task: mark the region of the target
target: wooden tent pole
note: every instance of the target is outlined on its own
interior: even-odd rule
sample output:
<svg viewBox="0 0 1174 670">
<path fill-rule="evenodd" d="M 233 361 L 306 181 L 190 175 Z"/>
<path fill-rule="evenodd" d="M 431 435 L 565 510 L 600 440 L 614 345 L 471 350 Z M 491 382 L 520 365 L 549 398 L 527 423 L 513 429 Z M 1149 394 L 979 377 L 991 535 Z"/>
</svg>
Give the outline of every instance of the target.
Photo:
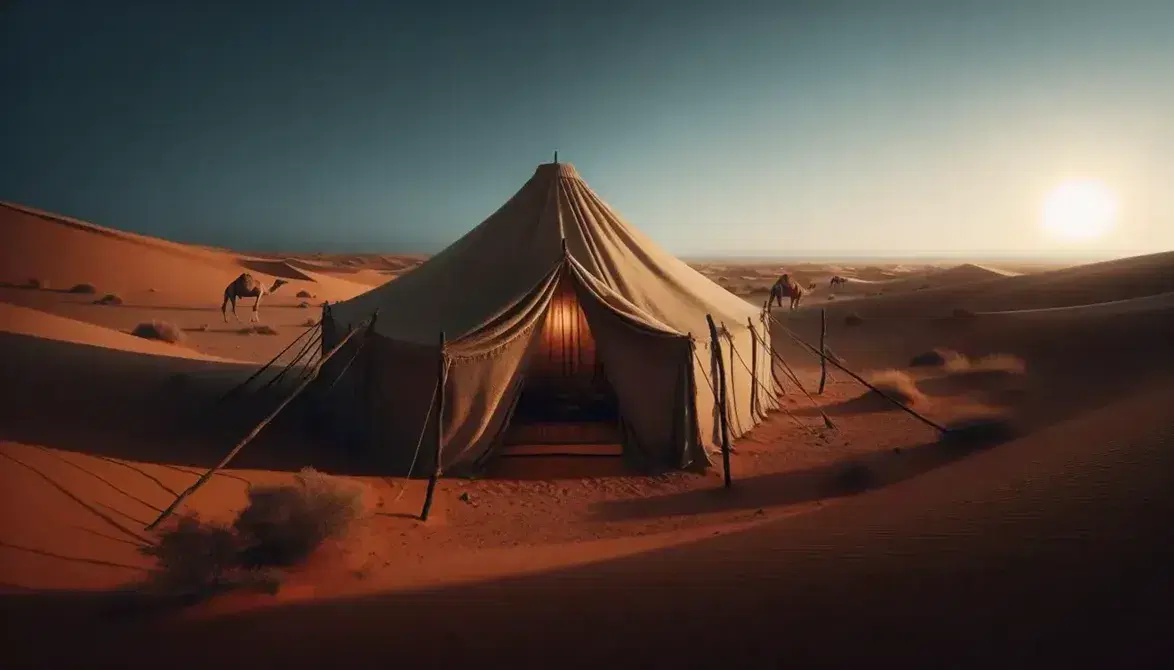
<svg viewBox="0 0 1174 670">
<path fill-rule="evenodd" d="M 197 490 L 210 480 L 213 475 L 223 468 L 277 416 L 289 403 L 303 391 L 316 376 L 322 365 L 338 352 L 359 329 L 354 329 L 344 337 L 342 341 L 322 358 L 313 369 L 314 373 L 309 375 L 264 419 L 236 444 L 230 452 L 218 463 L 202 475 L 196 482 L 183 492 L 150 524 L 146 526 L 146 530 L 152 530 L 175 511 L 181 504 Z M 371 320 L 373 325 L 375 316 Z"/>
<path fill-rule="evenodd" d="M 274 357 L 245 380 L 241 382 L 222 395 L 213 403 L 213 407 L 218 405 L 231 396 L 242 389 L 268 369 L 307 335 L 321 326 L 318 324 L 307 328 Z"/>
<path fill-rule="evenodd" d="M 445 400 L 445 391 L 447 372 L 447 364 L 445 352 L 446 337 L 442 330 L 439 339 L 438 374 L 435 421 L 436 434 L 435 441 L 435 465 L 427 486 L 425 498 L 420 516 L 420 521 L 427 521 L 432 505 L 436 487 L 438 480 L 442 473 L 441 463 L 443 442 L 443 416 Z"/>
<path fill-rule="evenodd" d="M 726 378 L 723 355 L 716 325 L 711 315 L 707 314 L 707 320 L 712 341 L 713 355 L 717 357 L 719 380 L 719 396 L 718 400 L 720 429 L 722 444 L 722 450 L 724 473 L 724 486 L 729 489 L 732 485 L 730 463 L 730 444 L 728 430 L 728 420 L 726 399 L 727 391 Z"/>
<path fill-rule="evenodd" d="M 827 377 L 827 368 L 826 343 L 827 331 L 826 308 L 821 309 L 820 345 L 821 357 L 821 374 L 818 394 L 824 394 Z"/>
<path fill-rule="evenodd" d="M 757 378 L 758 368 L 757 362 L 758 358 L 757 352 L 758 338 L 755 332 L 752 318 L 748 316 L 748 326 L 750 329 L 752 337 L 751 366 L 752 387 L 751 388 L 751 413 L 755 416 L 765 416 L 765 412 L 760 411 L 760 402 L 758 397 L 759 383 Z"/>
<path fill-rule="evenodd" d="M 897 400 L 890 395 L 868 382 L 835 359 L 820 351 L 797 336 L 783 326 L 783 330 L 791 339 L 822 358 L 830 362 L 837 368 L 867 388 L 875 392 L 895 406 L 928 426 L 933 428 L 944 434 L 950 432 L 947 428 L 933 421 Z"/>
</svg>

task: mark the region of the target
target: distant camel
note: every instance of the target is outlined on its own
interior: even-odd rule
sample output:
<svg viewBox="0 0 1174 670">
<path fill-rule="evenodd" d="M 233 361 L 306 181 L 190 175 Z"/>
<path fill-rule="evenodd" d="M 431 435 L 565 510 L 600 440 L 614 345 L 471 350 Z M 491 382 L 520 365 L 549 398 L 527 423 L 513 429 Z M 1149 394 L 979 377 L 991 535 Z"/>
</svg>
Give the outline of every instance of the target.
<svg viewBox="0 0 1174 670">
<path fill-rule="evenodd" d="M 831 278 L 829 285 L 831 288 L 835 288 L 835 286 L 848 283 L 848 281 L 846 278 L 836 275 Z"/>
<path fill-rule="evenodd" d="M 785 296 L 790 298 L 790 309 L 793 310 L 798 308 L 802 298 L 806 292 L 804 288 L 796 282 L 791 279 L 789 274 L 782 274 L 772 287 L 770 297 L 768 303 L 777 301 L 778 306 L 782 307 L 782 298 Z"/>
<path fill-rule="evenodd" d="M 243 273 L 224 289 L 224 298 L 222 304 L 222 315 L 227 324 L 227 316 L 226 309 L 230 302 L 234 316 L 239 322 L 239 317 L 236 312 L 236 303 L 239 298 L 252 297 L 256 298 L 252 311 L 251 321 L 259 321 L 258 307 L 262 297 L 271 294 L 288 282 L 282 279 L 276 279 L 272 286 L 267 288 L 248 273 Z"/>
</svg>

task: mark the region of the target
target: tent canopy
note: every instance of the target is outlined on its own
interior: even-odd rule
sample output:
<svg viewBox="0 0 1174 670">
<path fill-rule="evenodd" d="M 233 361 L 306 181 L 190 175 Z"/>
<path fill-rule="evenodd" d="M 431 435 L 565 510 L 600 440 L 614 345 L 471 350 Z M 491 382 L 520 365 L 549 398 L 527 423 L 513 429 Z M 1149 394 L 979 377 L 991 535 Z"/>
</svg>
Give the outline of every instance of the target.
<svg viewBox="0 0 1174 670">
<path fill-rule="evenodd" d="M 704 447 L 713 444 L 715 402 L 707 377 L 712 379 L 707 314 L 725 329 L 730 346 L 723 345 L 730 386 L 731 431 L 734 438 L 756 424 L 765 410 L 777 407 L 777 391 L 770 379 L 769 332 L 759 310 L 665 251 L 625 221 L 591 190 L 569 163 L 542 164 L 515 195 L 477 227 L 403 277 L 332 307 L 324 347 L 378 310 L 373 334 L 380 344 L 366 347 L 357 372 L 349 373 L 352 405 L 336 413 L 379 449 L 415 451 L 412 464 L 430 460 L 415 447 L 435 381 L 438 338 L 444 332 L 449 371 L 446 385 L 442 464 L 447 471 L 484 461 L 507 422 L 525 375 L 525 361 L 534 348 L 538 328 L 560 281 L 572 281 L 617 394 L 625 426 L 625 449 L 644 462 L 673 467 L 709 462 Z M 754 357 L 758 370 L 746 369 Z"/>
</svg>

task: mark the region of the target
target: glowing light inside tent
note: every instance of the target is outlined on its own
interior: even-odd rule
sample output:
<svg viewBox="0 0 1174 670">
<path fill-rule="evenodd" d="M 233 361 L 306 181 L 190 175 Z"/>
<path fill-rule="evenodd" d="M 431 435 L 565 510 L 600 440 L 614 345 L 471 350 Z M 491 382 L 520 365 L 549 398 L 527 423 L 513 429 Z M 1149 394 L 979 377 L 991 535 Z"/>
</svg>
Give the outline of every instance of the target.
<svg viewBox="0 0 1174 670">
<path fill-rule="evenodd" d="M 1061 184 L 1048 193 L 1043 202 L 1043 227 L 1048 233 L 1060 238 L 1071 240 L 1094 240 L 1102 237 L 1112 229 L 1117 219 L 1118 205 L 1116 195 L 1103 183 L 1096 180 L 1070 180 Z"/>
<path fill-rule="evenodd" d="M 565 280 L 559 286 L 549 306 L 543 326 L 538 350 L 533 358 L 528 375 L 533 380 L 544 380 L 550 383 L 566 384 L 568 380 L 579 378 L 584 382 L 592 378 L 597 361 L 594 340 L 585 315 L 573 287 Z"/>
</svg>

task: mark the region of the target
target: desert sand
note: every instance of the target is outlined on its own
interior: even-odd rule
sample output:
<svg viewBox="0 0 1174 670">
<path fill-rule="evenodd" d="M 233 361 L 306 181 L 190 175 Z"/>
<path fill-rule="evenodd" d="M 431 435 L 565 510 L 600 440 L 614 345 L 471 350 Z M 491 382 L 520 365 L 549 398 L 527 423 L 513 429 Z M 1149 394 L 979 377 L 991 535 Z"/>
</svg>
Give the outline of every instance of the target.
<svg viewBox="0 0 1174 670">
<path fill-rule="evenodd" d="M 429 522 L 416 521 L 426 482 L 371 476 L 307 436 L 294 416 L 281 418 L 185 505 L 203 518 L 228 521 L 244 505 L 249 485 L 286 481 L 305 465 L 366 483 L 376 511 L 356 532 L 287 576 L 277 594 L 233 593 L 190 606 L 149 611 L 120 605 L 153 566 L 139 549 L 157 538 L 143 528 L 265 414 L 270 397 L 248 398 L 206 417 L 201 409 L 284 348 L 321 314 L 320 303 L 349 298 L 410 271 L 423 258 L 391 255 L 249 254 L 149 238 L 14 205 L 0 205 L 0 267 L 0 594 L 5 654 L 47 667 L 67 663 L 155 667 L 460 664 L 542 667 L 657 666 L 746 662 L 808 666 L 909 665 L 979 667 L 1067 662 L 1074 665 L 1125 667 L 1168 657 L 1174 614 L 1169 569 L 1174 556 L 1174 376 L 1174 252 L 1059 269 L 970 265 L 696 262 L 697 269 L 757 305 L 782 270 L 817 286 L 799 310 L 776 309 L 774 344 L 813 398 L 788 385 L 785 408 L 735 445 L 732 491 L 721 487 L 721 471 L 642 477 L 607 459 L 501 459 L 482 480 L 444 479 Z M 825 393 L 816 395 L 820 362 L 787 334 L 817 342 L 821 308 L 826 309 L 829 348 L 844 365 L 867 378 L 893 373 L 915 386 L 914 408 L 938 424 L 996 416 L 1009 431 L 981 444 L 953 444 L 833 367 Z M 221 320 L 223 287 L 244 271 L 290 282 L 260 304 L 260 318 L 275 334 L 242 333 L 253 299 L 238 304 L 242 322 Z M 131 335 L 136 325 L 168 321 L 183 335 L 175 344 Z M 938 348 L 965 356 L 965 365 L 911 366 L 912 358 Z M 850 280 L 832 291 L 827 281 L 836 274 Z"/>
</svg>

